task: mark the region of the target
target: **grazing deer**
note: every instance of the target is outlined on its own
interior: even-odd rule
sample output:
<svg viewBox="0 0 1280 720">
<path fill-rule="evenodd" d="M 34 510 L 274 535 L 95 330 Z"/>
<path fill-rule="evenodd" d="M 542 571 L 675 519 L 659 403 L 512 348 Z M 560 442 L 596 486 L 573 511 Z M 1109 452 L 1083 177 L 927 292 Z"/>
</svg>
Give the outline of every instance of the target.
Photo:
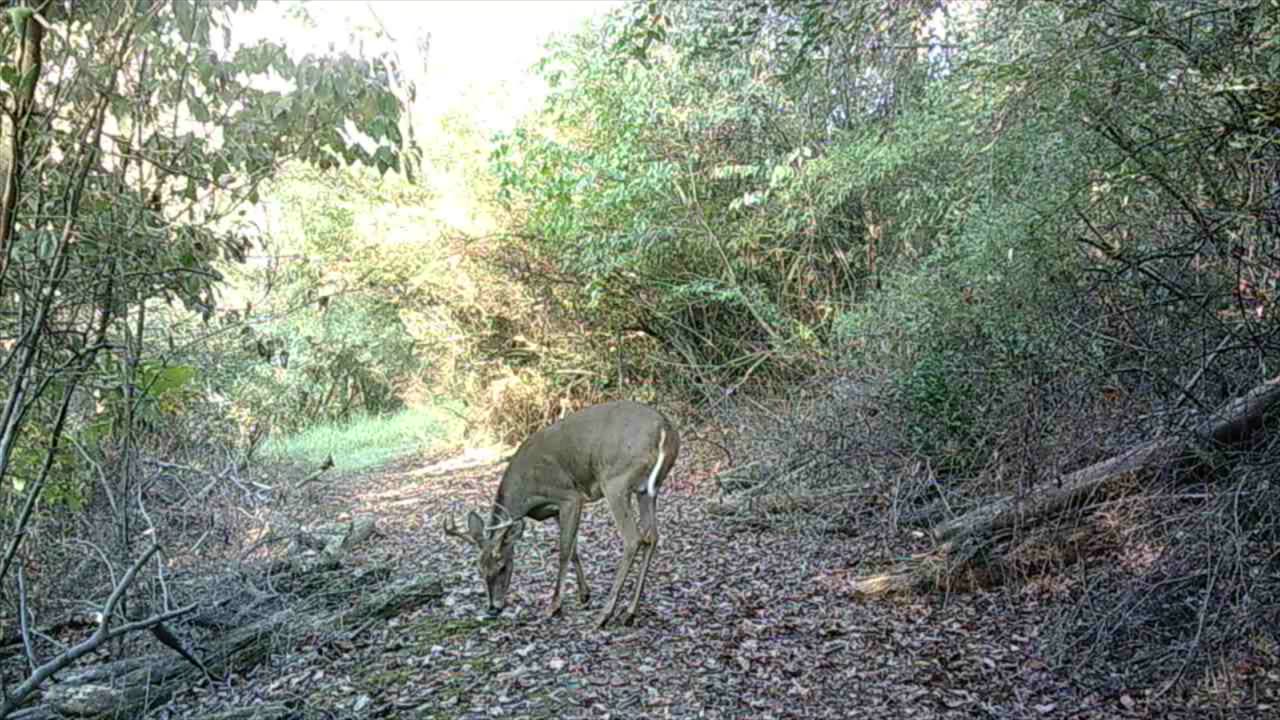
<svg viewBox="0 0 1280 720">
<path fill-rule="evenodd" d="M 568 562 L 574 561 L 579 602 L 586 607 L 590 594 L 575 545 L 583 505 L 605 498 L 624 540 L 624 549 L 608 602 L 595 627 L 602 628 L 613 616 L 621 589 L 639 551 L 644 550 L 640 572 L 624 622 L 632 622 L 658 542 L 656 515 L 657 492 L 678 456 L 679 441 L 676 429 L 658 410 L 635 402 L 617 401 L 590 407 L 570 415 L 524 440 L 500 480 L 488 526 L 474 510 L 468 514 L 466 532 L 458 531 L 450 519 L 445 518 L 444 533 L 465 540 L 479 548 L 479 568 L 488 590 L 488 614 L 494 618 L 502 612 L 511 580 L 514 542 L 522 536 L 525 517 L 541 521 L 555 518 L 559 526 L 559 565 L 548 616 L 558 615 L 561 608 L 561 588 Z M 631 496 L 637 496 L 638 516 L 633 513 Z"/>
</svg>

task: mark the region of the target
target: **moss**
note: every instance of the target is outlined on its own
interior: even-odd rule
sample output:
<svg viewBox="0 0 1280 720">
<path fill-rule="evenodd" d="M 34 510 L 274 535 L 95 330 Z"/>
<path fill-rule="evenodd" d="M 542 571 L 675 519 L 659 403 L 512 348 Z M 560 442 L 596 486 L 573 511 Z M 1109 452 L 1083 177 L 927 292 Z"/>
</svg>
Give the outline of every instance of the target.
<svg viewBox="0 0 1280 720">
<path fill-rule="evenodd" d="M 433 644 L 440 644 L 444 641 L 457 636 L 468 634 L 488 625 L 489 621 L 477 618 L 437 618 L 428 617 L 408 628 L 408 633 L 417 644 L 429 646 Z"/>
</svg>

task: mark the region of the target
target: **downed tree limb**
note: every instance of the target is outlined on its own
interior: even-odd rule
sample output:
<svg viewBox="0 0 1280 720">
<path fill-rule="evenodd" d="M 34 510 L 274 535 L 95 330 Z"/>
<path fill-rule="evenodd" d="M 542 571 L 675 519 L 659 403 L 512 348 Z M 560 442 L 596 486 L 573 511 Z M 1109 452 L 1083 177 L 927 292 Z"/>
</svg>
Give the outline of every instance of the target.
<svg viewBox="0 0 1280 720">
<path fill-rule="evenodd" d="M 1081 505 L 1110 486 L 1140 473 L 1164 467 L 1193 464 L 1203 452 L 1234 448 L 1249 443 L 1280 402 L 1280 377 L 1276 377 L 1224 406 L 1200 423 L 1188 435 L 1148 442 L 1112 458 L 1071 473 L 1045 489 L 1027 495 L 1010 497 L 986 505 L 936 527 L 933 535 L 941 541 L 969 533 L 991 534 L 1019 525 L 1034 524 L 1044 517 Z"/>
<path fill-rule="evenodd" d="M 339 558 L 374 535 L 379 534 L 375 518 L 368 516 L 362 516 L 346 522 L 308 529 L 283 530 L 269 523 L 259 539 L 241 554 L 242 561 L 264 546 L 285 540 L 289 541 L 285 554 L 289 559 L 298 554 L 304 549 L 319 551 L 326 557 Z M 283 563 L 291 563 L 287 558 Z"/>
<path fill-rule="evenodd" d="M 202 680 L 204 676 L 181 659 L 166 654 L 161 656 L 149 656 L 143 667 L 130 669 L 122 674 L 115 674 L 112 667 L 95 668 L 91 675 L 71 674 L 45 692 L 44 702 L 59 714 L 79 717 L 94 717 L 106 715 L 138 716 L 154 705 L 166 702 L 176 692 Z M 204 662 L 211 673 L 225 676 L 228 672 L 243 671 L 255 666 L 268 655 L 273 636 L 299 622 L 299 614 L 291 610 L 282 610 L 261 621 L 228 633 Z"/>
<path fill-rule="evenodd" d="M 913 558 L 883 573 L 857 579 L 852 588 L 856 594 L 871 595 L 949 587 L 965 572 L 990 576 L 990 568 L 980 569 L 974 559 L 986 554 L 999 538 L 1016 528 L 1037 526 L 1047 519 L 1091 506 L 1099 501 L 1129 490 L 1132 484 L 1163 469 L 1189 470 L 1210 469 L 1219 452 L 1253 445 L 1264 429 L 1280 418 L 1280 376 L 1258 386 L 1209 415 L 1185 435 L 1150 441 L 1103 461 L 1074 472 L 1053 483 L 1047 483 L 1029 494 L 1002 498 L 935 526 L 933 536 L 943 543 L 933 552 Z"/>
<path fill-rule="evenodd" d="M 1164 466 L 1175 461 L 1183 452 L 1183 443 L 1173 440 L 1162 440 L 1144 444 L 1114 457 L 1069 474 L 1046 489 L 1021 496 L 1006 497 L 977 508 L 959 517 L 942 522 L 933 529 L 933 536 L 939 540 L 947 540 L 969 533 L 991 534 L 1017 526 L 1034 524 L 1043 518 L 1086 503 L 1091 500 L 1098 499 L 1108 486 L 1114 486 L 1142 471 Z"/>
<path fill-rule="evenodd" d="M 40 707 L 29 709 L 24 717 L 39 718 L 69 715 L 80 717 L 138 717 L 149 709 L 168 701 L 176 692 L 203 680 L 205 676 L 185 661 L 166 653 L 94 667 L 69 675 L 48 690 Z M 299 636 L 390 618 L 444 596 L 443 585 L 437 580 L 415 578 L 373 592 L 361 594 L 357 600 L 334 614 L 317 614 L 286 608 L 226 633 L 211 650 L 203 662 L 210 673 L 223 676 L 250 670 L 275 650 L 281 636 L 287 633 Z M 354 582 L 353 588 L 368 587 L 367 582 Z M 278 717 L 266 711 L 261 717 Z M 237 717 L 256 717 L 250 714 Z"/>
<path fill-rule="evenodd" d="M 337 558 L 342 556 L 371 537 L 378 532 L 375 518 L 368 516 L 362 516 L 349 521 L 301 530 L 294 533 L 292 539 L 294 544 L 308 549 L 320 551 L 327 556 Z M 292 544 L 286 555 L 294 555 L 298 551 Z"/>
<path fill-rule="evenodd" d="M 50 677 L 68 667 L 81 657 L 95 650 L 111 640 L 190 613 L 196 608 L 192 605 L 113 627 L 110 623 L 116 608 L 127 589 L 132 585 L 140 569 L 159 549 L 159 544 L 153 544 L 148 550 L 139 556 L 116 585 L 103 607 L 96 630 L 87 638 L 34 669 L 18 687 L 7 693 L 0 711 L 0 717 L 5 717 L 26 703 Z"/>
</svg>

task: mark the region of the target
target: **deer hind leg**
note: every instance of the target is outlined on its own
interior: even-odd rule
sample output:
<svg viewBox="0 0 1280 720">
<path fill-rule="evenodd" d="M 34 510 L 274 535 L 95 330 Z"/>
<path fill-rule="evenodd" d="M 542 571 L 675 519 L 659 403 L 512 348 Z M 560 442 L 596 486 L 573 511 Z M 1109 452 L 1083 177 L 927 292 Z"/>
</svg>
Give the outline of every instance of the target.
<svg viewBox="0 0 1280 720">
<path fill-rule="evenodd" d="M 582 599 L 585 583 L 576 548 L 576 540 L 583 504 L 582 500 L 576 498 L 564 502 L 560 505 L 557 519 L 560 533 L 559 544 L 558 569 L 550 607 L 547 613 L 548 617 L 558 615 L 561 609 L 561 591 L 564 575 L 570 560 L 574 562 L 577 573 L 579 598 Z"/>
<path fill-rule="evenodd" d="M 605 608 L 597 621 L 596 628 L 601 628 L 607 623 L 614 613 L 621 589 L 633 563 L 640 543 L 639 534 L 631 508 L 630 493 L 626 484 L 606 488 L 605 496 L 616 523 L 623 537 L 624 547 L 622 559 L 618 567 L 612 589 Z"/>
<path fill-rule="evenodd" d="M 632 624 L 641 597 L 651 562 L 656 551 L 658 543 L 658 533 L 656 517 L 656 497 L 643 492 L 638 496 L 639 516 L 639 545 L 643 552 L 639 575 L 632 600 L 625 616 L 626 624 Z"/>
</svg>

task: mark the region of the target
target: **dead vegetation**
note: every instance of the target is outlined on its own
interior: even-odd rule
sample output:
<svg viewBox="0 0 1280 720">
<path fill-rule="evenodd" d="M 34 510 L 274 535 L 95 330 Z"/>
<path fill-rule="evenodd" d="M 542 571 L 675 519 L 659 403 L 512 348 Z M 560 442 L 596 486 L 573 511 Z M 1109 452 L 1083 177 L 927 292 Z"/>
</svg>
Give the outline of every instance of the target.
<svg viewBox="0 0 1280 720">
<path fill-rule="evenodd" d="M 1029 478 L 1016 467 L 1035 455 L 1012 456 L 993 451 L 985 469 L 973 479 L 947 477 L 904 451 L 885 416 L 893 401 L 865 391 L 812 398 L 775 413 L 756 413 L 764 420 L 736 446 L 789 448 L 751 465 L 752 479 L 719 477 L 726 494 L 715 510 L 738 521 L 831 537 L 856 524 L 881 545 L 858 570 L 844 575 L 842 588 L 862 602 L 884 602 L 882 596 L 947 597 L 999 588 L 1018 593 L 1047 591 L 1060 608 L 1043 619 L 1044 658 L 1076 681 L 1117 692 L 1148 686 L 1154 695 L 1183 697 L 1208 684 L 1240 701 L 1253 678 L 1279 679 L 1280 556 L 1277 549 L 1276 423 L 1280 413 L 1280 378 L 1274 378 L 1207 412 L 1165 416 L 1176 421 L 1145 440 L 1131 428 L 1088 450 L 1085 443 L 1038 454 L 1039 471 Z M 1093 413 L 1091 423 L 1081 421 L 1083 403 L 1065 402 L 1056 408 L 1064 440 L 1080 433 L 1079 427 L 1122 427 L 1124 416 Z M 998 414 L 1009 433 L 1011 414 Z M 1075 468 L 1063 461 L 1074 453 Z M 1065 468 L 1053 475 L 1042 468 Z"/>
<path fill-rule="evenodd" d="M 183 525 L 181 512 L 159 535 L 166 562 L 151 561 L 127 594 L 129 618 L 169 608 L 196 607 L 165 623 L 197 663 L 143 633 L 112 643 L 57 673 L 41 698 L 14 717 L 60 717 L 53 711 L 157 717 L 596 717 L 601 715 L 693 717 L 1146 717 L 1255 717 L 1280 703 L 1277 655 L 1276 488 L 1273 450 L 1264 439 L 1236 450 L 1191 454 L 1191 459 L 1215 458 L 1214 472 L 1128 471 L 1102 495 L 1088 494 L 1030 522 L 955 523 L 974 507 L 927 467 L 896 453 L 891 442 L 866 443 L 878 397 L 871 384 L 845 384 L 849 392 L 786 407 L 741 399 L 710 424 L 682 423 L 687 442 L 658 503 L 663 543 L 635 626 L 594 631 L 595 609 L 567 602 L 561 619 L 542 618 L 558 559 L 554 526 L 532 523 L 521 546 L 508 614 L 498 621 L 482 620 L 484 595 L 469 554 L 438 531 L 441 518 L 490 501 L 502 463 L 415 460 L 362 476 L 323 475 L 303 485 L 309 469 L 248 475 L 201 472 L 193 465 L 155 465 L 169 481 L 149 488 L 202 502 Z M 592 587 L 603 591 L 622 548 L 608 513 L 594 506 L 583 515 L 578 546 Z M 947 582 L 903 583 L 913 591 L 868 598 L 864 579 L 897 562 L 905 551 L 920 556 L 905 573 Z M 73 614 L 29 632 L 42 659 L 94 632 Z M 986 527 L 988 542 L 959 563 L 944 554 L 940 528 Z M 1270 385 L 1198 427 L 1226 429 L 1272 392 Z M 109 587 L 101 579 L 70 596 L 86 609 L 105 598 Z M 9 678 L 26 662 L 19 632 L 5 662 Z M 799 434 L 794 443 L 777 443 L 784 426 Z M 1072 486 L 1045 485 L 1046 497 Z M 148 495 L 154 517 L 161 496 Z"/>
</svg>

